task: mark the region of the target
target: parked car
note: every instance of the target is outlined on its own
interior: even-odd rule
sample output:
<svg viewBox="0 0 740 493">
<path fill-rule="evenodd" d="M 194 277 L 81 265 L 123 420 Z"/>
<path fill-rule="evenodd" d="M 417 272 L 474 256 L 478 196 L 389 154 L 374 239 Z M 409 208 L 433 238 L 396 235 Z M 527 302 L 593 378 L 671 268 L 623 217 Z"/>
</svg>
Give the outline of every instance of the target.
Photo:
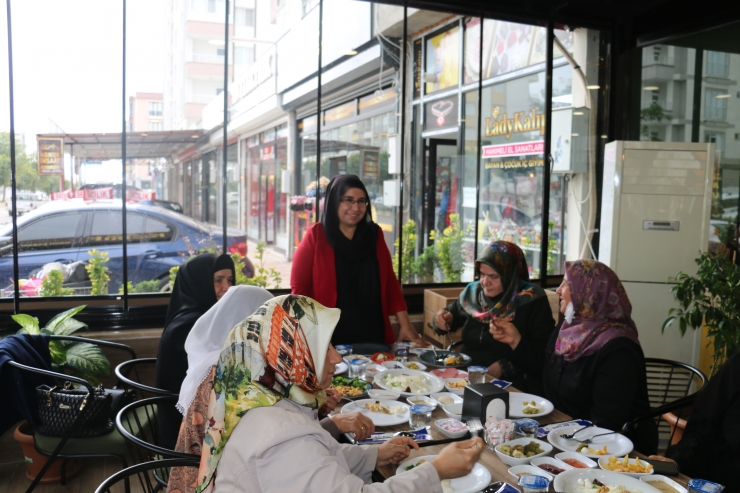
<svg viewBox="0 0 740 493">
<path fill-rule="evenodd" d="M 113 199 L 90 202 L 75 199 L 64 201 L 51 201 L 18 219 L 18 254 L 20 279 L 26 279 L 50 262 L 70 263 L 89 260 L 88 250 L 108 251 L 109 293 L 117 293 L 122 283 L 123 267 L 122 223 L 122 201 Z M 204 248 L 222 248 L 222 227 L 197 221 L 164 208 L 133 203 L 127 203 L 127 236 L 128 280 L 134 284 L 146 280 L 159 279 L 161 289 L 167 288 L 170 267 L 178 266 Z M 0 286 L 13 282 L 13 264 L 12 224 L 7 224 L 0 228 Z M 248 277 L 254 276 L 254 267 L 246 257 L 247 251 L 246 232 L 234 228 L 227 228 L 227 248 L 230 253 L 237 252 L 246 258 L 244 272 Z"/>
<path fill-rule="evenodd" d="M 42 205 L 48 200 L 43 192 L 17 192 L 16 199 L 16 207 L 17 215 L 21 216 L 33 210 Z M 10 211 L 12 196 L 8 202 L 8 210 Z"/>
<path fill-rule="evenodd" d="M 79 190 L 107 188 L 113 188 L 114 198 L 119 199 L 122 197 L 122 192 L 123 188 L 122 184 L 102 183 L 98 183 L 96 184 L 86 184 L 79 187 Z M 140 201 L 140 203 L 151 205 L 155 205 L 169 209 L 183 214 L 183 207 L 179 203 L 157 199 L 153 201 L 149 200 Z M 127 185 L 127 191 L 139 191 L 140 189 L 131 185 Z"/>
</svg>

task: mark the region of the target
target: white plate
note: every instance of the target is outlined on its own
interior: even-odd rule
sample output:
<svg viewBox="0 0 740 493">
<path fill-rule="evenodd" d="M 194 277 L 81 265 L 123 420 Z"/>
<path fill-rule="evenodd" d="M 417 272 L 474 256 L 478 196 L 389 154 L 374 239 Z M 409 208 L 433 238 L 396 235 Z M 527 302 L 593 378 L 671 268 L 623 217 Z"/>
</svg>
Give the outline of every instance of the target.
<svg viewBox="0 0 740 493">
<path fill-rule="evenodd" d="M 416 361 L 411 361 L 403 363 L 404 367 L 408 368 L 409 369 L 421 371 L 426 371 L 427 367 L 420 362 Z M 418 367 L 416 368 L 410 368 L 409 365 L 415 365 Z"/>
<path fill-rule="evenodd" d="M 622 474 L 634 477 L 639 478 L 643 476 L 652 475 L 654 472 L 654 468 L 650 468 L 650 472 L 644 473 L 631 472 L 627 472 L 611 471 L 612 472 L 618 472 Z M 608 470 L 604 465 L 608 464 L 609 458 L 607 457 L 601 457 L 598 461 L 599 466 L 601 469 Z M 629 458 L 628 460 L 630 464 L 635 464 L 635 458 Z M 624 457 L 617 457 L 617 461 L 621 463 Z M 640 462 L 644 464 L 643 460 Z"/>
<path fill-rule="evenodd" d="M 630 490 L 640 490 L 644 493 L 660 493 L 659 490 L 635 478 L 619 473 L 597 469 L 573 469 L 562 473 L 556 476 L 553 484 L 554 490 L 566 493 L 581 493 L 577 488 L 577 482 L 580 478 L 593 480 L 596 479 L 607 485 L 622 485 Z"/>
<path fill-rule="evenodd" d="M 440 392 L 444 388 L 445 384 L 443 380 L 429 373 L 416 370 L 402 369 L 395 369 L 393 370 L 388 370 L 378 374 L 374 380 L 375 385 L 386 390 L 391 390 L 399 392 L 402 396 L 421 395 L 428 395 L 432 393 Z M 393 376 L 403 376 L 421 376 L 424 383 L 426 383 L 429 389 L 425 392 L 405 392 L 400 389 L 392 387 L 386 383 L 387 378 Z"/>
<path fill-rule="evenodd" d="M 653 482 L 660 482 L 665 483 L 670 486 L 674 488 L 678 493 L 688 493 L 687 489 L 678 483 L 671 479 L 665 476 L 661 475 L 645 475 L 640 478 L 641 481 L 646 482 L 648 481 Z"/>
<path fill-rule="evenodd" d="M 622 456 L 633 451 L 633 444 L 629 438 L 617 433 L 596 437 L 593 442 L 589 447 L 593 449 L 600 449 L 607 445 L 607 451 L 606 455 L 599 455 L 588 453 L 585 448 L 579 452 L 587 457 L 596 459 L 613 455 Z M 547 437 L 548 442 L 561 451 L 570 451 L 575 452 L 580 443 L 576 441 L 562 438 L 560 434 L 569 434 L 583 427 L 579 425 L 574 425 L 555 429 L 550 432 Z M 585 429 L 577 434 L 577 438 L 583 440 L 598 434 L 610 432 L 611 430 L 595 427 L 591 427 Z"/>
<path fill-rule="evenodd" d="M 434 393 L 430 394 L 430 397 L 436 400 L 440 405 L 440 406 L 446 404 L 439 400 L 442 397 L 449 397 L 454 401 L 451 403 L 447 403 L 447 404 L 462 403 L 464 398 L 456 394 L 449 392 L 440 392 L 438 393 Z"/>
<path fill-rule="evenodd" d="M 343 361 L 335 365 L 336 369 L 335 370 L 335 374 L 341 374 L 347 371 L 348 367 L 347 363 Z"/>
<path fill-rule="evenodd" d="M 538 396 L 530 394 L 518 392 L 509 392 L 509 413 L 510 417 L 521 418 L 535 418 L 547 415 L 554 410 L 553 404 L 548 400 Z M 523 404 L 524 401 L 535 401 L 540 412 L 536 414 L 524 414 L 522 411 L 525 406 Z"/>
<path fill-rule="evenodd" d="M 375 403 L 378 399 L 362 399 L 346 404 L 341 411 L 343 413 L 360 412 L 373 421 L 376 426 L 392 426 L 409 422 L 410 413 L 408 404 L 399 401 L 387 400 L 380 400 L 381 403 L 389 407 L 394 406 L 401 406 L 405 408 L 404 412 L 400 414 L 387 414 L 380 412 L 375 412 L 365 407 L 365 403 Z"/>
<path fill-rule="evenodd" d="M 474 493 L 479 491 L 486 487 L 491 481 L 491 474 L 485 467 L 478 463 L 476 463 L 471 471 L 468 475 L 458 478 L 450 480 L 450 486 L 454 493 Z M 422 456 L 407 460 L 399 465 L 395 474 L 401 474 L 405 472 L 405 468 L 410 465 L 418 463 L 422 458 L 428 462 L 436 458 L 436 455 L 430 455 L 426 456 Z"/>
</svg>

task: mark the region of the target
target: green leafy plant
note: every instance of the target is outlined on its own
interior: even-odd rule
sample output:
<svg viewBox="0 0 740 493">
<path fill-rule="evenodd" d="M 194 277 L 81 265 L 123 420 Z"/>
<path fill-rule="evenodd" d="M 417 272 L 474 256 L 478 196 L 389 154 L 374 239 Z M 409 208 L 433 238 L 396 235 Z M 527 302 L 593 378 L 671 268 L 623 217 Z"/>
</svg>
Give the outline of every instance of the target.
<svg viewBox="0 0 740 493">
<path fill-rule="evenodd" d="M 95 249 L 87 252 L 91 257 L 85 267 L 92 285 L 91 295 L 108 295 L 108 283 L 110 279 L 108 272 L 108 268 L 105 264 L 109 261 L 108 252 L 102 252 Z"/>
<path fill-rule="evenodd" d="M 170 291 L 174 289 L 174 287 L 178 271 L 179 271 L 180 266 L 174 266 L 169 269 L 169 281 Z"/>
<path fill-rule="evenodd" d="M 725 255 L 712 255 L 705 252 L 695 261 L 698 265 L 697 273 L 693 276 L 680 272 L 668 281 L 678 283 L 670 289 L 681 307 L 669 309 L 669 316 L 662 325 L 662 332 L 677 319 L 681 335 L 685 335 L 688 326 L 695 330 L 707 325 L 710 342 L 714 347 L 711 375 L 715 374 L 722 362 L 740 349 L 740 266 L 735 264 Z"/>
<path fill-rule="evenodd" d="M 46 276 L 43 281 L 39 294 L 43 297 L 73 295 L 73 290 L 69 288 L 64 288 L 63 285 L 64 280 L 63 275 L 59 270 L 51 270 Z"/>
<path fill-rule="evenodd" d="M 153 280 L 148 280 L 142 281 L 134 285 L 132 282 L 127 282 L 129 294 L 142 293 L 160 292 L 159 285 L 160 281 L 157 279 Z M 123 294 L 123 285 L 119 289 L 119 294 Z"/>
<path fill-rule="evenodd" d="M 99 346 L 90 343 L 50 340 L 49 347 L 52 365 L 63 371 L 67 368 L 70 373 L 85 379 L 95 386 L 99 383 L 97 377 L 110 376 L 110 364 Z M 73 317 L 87 306 L 83 305 L 58 314 L 51 319 L 44 328 L 40 328 L 38 318 L 25 314 L 16 314 L 11 317 L 22 327 L 17 333 L 24 334 L 72 335 L 77 331 L 88 326 Z"/>
<path fill-rule="evenodd" d="M 458 214 L 450 214 L 449 219 L 450 225 L 443 230 L 441 234 L 431 233 L 430 238 L 436 239 L 436 246 L 438 250 L 439 263 L 445 277 L 445 282 L 460 282 L 461 276 L 464 269 L 463 265 L 462 254 L 464 232 L 460 224 L 460 218 Z"/>
<path fill-rule="evenodd" d="M 231 257 L 234 263 L 236 277 L 234 281 L 234 285 L 241 285 L 248 284 L 248 280 L 247 276 L 243 273 L 244 265 L 244 256 L 237 252 L 232 252 Z"/>
<path fill-rule="evenodd" d="M 275 288 L 279 288 L 282 281 L 280 273 L 272 267 L 268 268 L 264 267 L 264 255 L 266 248 L 265 242 L 259 242 L 257 245 L 256 252 L 254 256 L 257 261 L 255 276 L 250 279 L 246 279 L 246 284 L 260 286 L 258 287 L 266 288 L 271 281 Z"/>
<path fill-rule="evenodd" d="M 402 226 L 401 233 L 401 237 L 395 240 L 394 245 L 396 253 L 393 258 L 393 268 L 397 278 L 399 275 L 399 258 L 402 260 L 403 274 L 402 284 L 408 284 L 410 281 L 410 277 L 414 269 L 414 249 L 417 238 L 415 231 L 416 225 L 414 220 L 409 220 Z"/>
<path fill-rule="evenodd" d="M 434 273 L 439 264 L 439 256 L 436 248 L 433 244 L 426 247 L 422 253 L 417 257 L 413 264 L 413 272 L 417 277 L 419 282 L 426 283 L 434 281 Z"/>
</svg>

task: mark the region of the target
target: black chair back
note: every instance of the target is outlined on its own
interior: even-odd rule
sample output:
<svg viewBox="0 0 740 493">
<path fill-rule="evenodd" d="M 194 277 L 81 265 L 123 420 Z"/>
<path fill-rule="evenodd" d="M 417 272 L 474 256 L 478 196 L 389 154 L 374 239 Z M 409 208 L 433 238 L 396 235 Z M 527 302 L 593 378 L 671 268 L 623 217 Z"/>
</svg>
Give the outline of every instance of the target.
<svg viewBox="0 0 740 493">
<path fill-rule="evenodd" d="M 142 377 L 148 375 L 153 377 L 156 369 L 156 358 L 140 358 L 138 359 L 132 359 L 121 363 L 115 369 L 115 373 L 119 381 L 127 388 L 132 389 L 137 393 L 137 397 L 141 399 L 152 396 L 176 396 L 178 394 L 142 383 Z"/>
<path fill-rule="evenodd" d="M 162 486 L 157 477 L 169 477 L 169 470 L 173 467 L 199 467 L 199 460 L 183 458 L 177 458 L 175 459 L 165 459 L 142 463 L 127 468 L 111 476 L 98 486 L 94 493 L 111 493 L 112 488 L 118 484 L 121 480 L 128 480 L 131 476 L 138 475 L 139 482 L 144 493 L 154 493 L 161 490 Z"/>
</svg>

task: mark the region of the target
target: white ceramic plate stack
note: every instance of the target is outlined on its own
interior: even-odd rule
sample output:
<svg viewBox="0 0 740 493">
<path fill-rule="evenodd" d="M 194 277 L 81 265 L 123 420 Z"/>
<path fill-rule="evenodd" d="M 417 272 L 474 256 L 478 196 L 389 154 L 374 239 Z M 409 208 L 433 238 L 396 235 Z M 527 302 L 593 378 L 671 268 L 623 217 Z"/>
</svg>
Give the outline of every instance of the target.
<svg viewBox="0 0 740 493">
<path fill-rule="evenodd" d="M 432 393 L 440 392 L 444 387 L 444 381 L 432 374 L 416 370 L 411 370 L 405 369 L 398 369 L 388 370 L 378 374 L 374 381 L 375 385 L 381 388 L 398 392 L 403 396 L 420 395 L 428 395 Z M 394 387 L 387 383 L 389 378 L 398 377 L 403 376 L 421 377 L 422 381 L 428 389 L 426 392 L 406 392 L 398 387 Z"/>
<path fill-rule="evenodd" d="M 621 485 L 630 490 L 640 490 L 644 493 L 661 493 L 659 490 L 642 481 L 624 474 L 598 469 L 573 469 L 560 474 L 556 476 L 553 485 L 555 491 L 567 493 L 581 493 L 577 486 L 578 479 L 597 479 L 605 485 Z"/>
<path fill-rule="evenodd" d="M 580 450 L 580 453 L 592 459 L 597 459 L 614 455 L 619 456 L 623 456 L 633 451 L 633 443 L 626 437 L 617 432 L 593 438 L 593 443 L 587 446 L 594 450 L 601 449 L 606 446 L 607 450 L 605 455 L 600 455 L 589 453 L 587 449 Z M 575 452 L 580 444 L 578 441 L 561 438 L 560 434 L 571 434 L 583 427 L 579 425 L 574 425 L 555 429 L 550 432 L 547 437 L 548 442 L 558 449 L 565 452 Z M 576 438 L 582 440 L 604 433 L 609 433 L 611 430 L 595 427 L 589 427 L 577 433 Z"/>
<path fill-rule="evenodd" d="M 347 404 L 343 406 L 341 412 L 343 413 L 360 412 L 373 421 L 376 426 L 391 426 L 406 423 L 408 423 L 410 416 L 409 405 L 400 401 L 386 400 L 379 400 L 380 403 L 389 408 L 399 406 L 403 407 L 404 411 L 399 414 L 386 414 L 381 412 L 373 411 L 365 407 L 365 403 L 374 403 L 379 401 L 375 399 L 361 399 Z"/>
<path fill-rule="evenodd" d="M 509 392 L 509 416 L 516 418 L 535 418 L 547 415 L 554 410 L 553 404 L 548 400 L 535 395 L 519 392 Z M 533 401 L 534 401 L 539 412 L 535 414 L 526 414 L 522 411 L 529 404 L 530 408 Z M 527 405 L 524 404 L 526 401 Z"/>
<path fill-rule="evenodd" d="M 491 481 L 491 474 L 485 467 L 477 462 L 470 473 L 463 477 L 450 480 L 450 487 L 454 493 L 473 493 L 478 492 L 487 486 Z M 423 459 L 428 462 L 436 458 L 436 455 L 431 455 L 427 456 L 422 456 L 407 460 L 399 465 L 395 474 L 401 474 L 405 472 L 406 467 L 416 464 Z"/>
</svg>

